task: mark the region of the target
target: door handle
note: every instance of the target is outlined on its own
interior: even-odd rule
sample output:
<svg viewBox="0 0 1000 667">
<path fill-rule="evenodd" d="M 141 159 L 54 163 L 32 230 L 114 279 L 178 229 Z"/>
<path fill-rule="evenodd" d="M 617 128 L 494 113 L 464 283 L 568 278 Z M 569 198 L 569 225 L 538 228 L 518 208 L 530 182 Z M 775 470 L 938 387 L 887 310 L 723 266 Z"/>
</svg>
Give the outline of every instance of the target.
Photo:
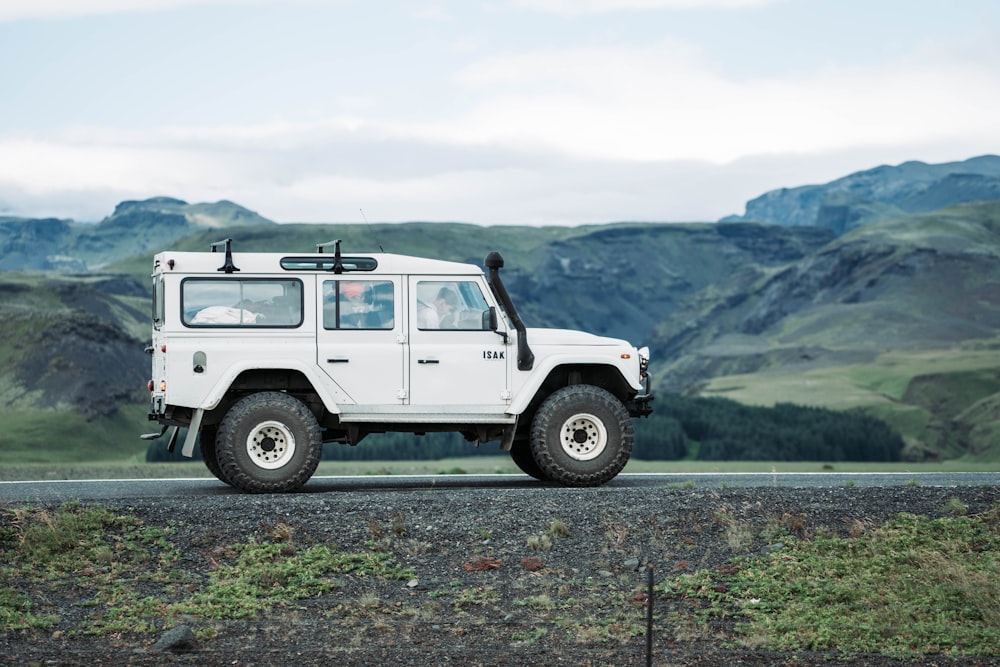
<svg viewBox="0 0 1000 667">
<path fill-rule="evenodd" d="M 350 359 L 346 358 L 328 358 L 326 363 L 348 363 Z"/>
<path fill-rule="evenodd" d="M 440 360 L 434 359 L 419 359 L 417 364 L 438 364 Z"/>
</svg>

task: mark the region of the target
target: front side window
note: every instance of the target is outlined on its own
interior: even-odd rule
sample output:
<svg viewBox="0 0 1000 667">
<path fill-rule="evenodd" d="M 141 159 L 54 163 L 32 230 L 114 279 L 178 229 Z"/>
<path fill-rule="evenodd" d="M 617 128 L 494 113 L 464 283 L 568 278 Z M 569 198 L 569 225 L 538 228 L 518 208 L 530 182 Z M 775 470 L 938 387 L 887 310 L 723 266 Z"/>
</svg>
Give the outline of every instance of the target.
<svg viewBox="0 0 1000 667">
<path fill-rule="evenodd" d="M 323 325 L 325 329 L 351 329 L 392 330 L 395 325 L 394 287 L 392 281 L 380 280 L 329 280 L 323 282 Z"/>
<path fill-rule="evenodd" d="M 473 281 L 420 281 L 417 285 L 417 327 L 422 330 L 473 330 L 480 331 L 486 328 L 484 316 L 488 311 L 488 305 L 478 284 Z"/>
<path fill-rule="evenodd" d="M 189 278 L 182 282 L 181 296 L 182 318 L 186 327 L 297 327 L 303 322 L 303 302 L 301 281 L 294 279 L 273 279 Z"/>
</svg>

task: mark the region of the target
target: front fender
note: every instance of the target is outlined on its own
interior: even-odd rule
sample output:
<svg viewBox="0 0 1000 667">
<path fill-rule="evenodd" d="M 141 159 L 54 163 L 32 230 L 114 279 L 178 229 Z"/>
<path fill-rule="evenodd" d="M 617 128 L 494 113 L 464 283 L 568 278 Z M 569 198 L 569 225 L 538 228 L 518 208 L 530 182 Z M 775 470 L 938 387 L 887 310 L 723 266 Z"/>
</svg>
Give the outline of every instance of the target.
<svg viewBox="0 0 1000 667">
<path fill-rule="evenodd" d="M 637 362 L 633 374 L 631 369 L 623 369 L 618 365 L 609 363 L 606 350 L 600 354 L 588 355 L 582 355 L 576 352 L 572 355 L 552 355 L 536 361 L 535 368 L 527 382 L 515 391 L 508 413 L 520 415 L 526 410 L 546 379 L 561 366 L 572 367 L 585 366 L 592 367 L 603 367 L 607 372 L 616 374 L 629 386 L 637 391 L 641 389 L 641 384 L 638 380 L 638 367 Z"/>
</svg>

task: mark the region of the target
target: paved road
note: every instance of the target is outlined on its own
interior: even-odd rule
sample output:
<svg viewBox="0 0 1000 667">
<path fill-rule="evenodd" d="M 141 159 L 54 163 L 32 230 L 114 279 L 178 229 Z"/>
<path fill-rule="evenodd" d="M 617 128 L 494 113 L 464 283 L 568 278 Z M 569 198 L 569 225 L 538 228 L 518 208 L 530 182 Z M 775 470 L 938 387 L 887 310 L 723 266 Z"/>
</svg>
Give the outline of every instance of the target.
<svg viewBox="0 0 1000 667">
<path fill-rule="evenodd" d="M 1000 473 L 730 473 L 640 474 L 621 474 L 608 484 L 608 488 L 662 487 L 729 488 L 767 486 L 792 488 L 803 487 L 824 487 L 869 486 L 879 487 L 902 486 L 997 486 L 1000 482 Z M 18 482 L 0 482 L 0 502 L 55 502 L 73 499 L 84 501 L 136 498 L 161 498 L 166 500 L 240 493 L 213 479 L 149 479 L 143 480 L 85 480 Z M 314 477 L 304 488 L 303 493 L 331 493 L 364 490 L 398 490 L 464 488 L 537 488 L 545 484 L 521 475 L 445 475 L 423 476 L 392 475 L 388 476 L 343 477 L 329 476 Z"/>
</svg>

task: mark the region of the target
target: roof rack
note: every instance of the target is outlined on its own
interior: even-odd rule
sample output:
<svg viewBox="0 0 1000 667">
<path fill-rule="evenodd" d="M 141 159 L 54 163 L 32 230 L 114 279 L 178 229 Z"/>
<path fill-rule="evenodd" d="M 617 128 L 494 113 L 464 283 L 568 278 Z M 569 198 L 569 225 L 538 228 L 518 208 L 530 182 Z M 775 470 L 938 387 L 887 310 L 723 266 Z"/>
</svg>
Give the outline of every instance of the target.
<svg viewBox="0 0 1000 667">
<path fill-rule="evenodd" d="M 324 248 L 332 244 L 335 246 L 335 252 L 334 263 L 330 270 L 331 271 L 336 274 L 342 274 L 344 270 L 341 253 L 341 239 L 337 239 L 332 241 L 321 244 L 316 244 L 317 252 L 321 254 L 324 252 Z"/>
<path fill-rule="evenodd" d="M 228 238 L 221 241 L 210 244 L 211 250 L 214 253 L 218 251 L 218 246 L 225 245 L 225 260 L 223 266 L 219 267 L 218 271 L 224 272 L 228 274 L 240 271 L 233 263 L 232 252 L 232 238 Z"/>
</svg>

